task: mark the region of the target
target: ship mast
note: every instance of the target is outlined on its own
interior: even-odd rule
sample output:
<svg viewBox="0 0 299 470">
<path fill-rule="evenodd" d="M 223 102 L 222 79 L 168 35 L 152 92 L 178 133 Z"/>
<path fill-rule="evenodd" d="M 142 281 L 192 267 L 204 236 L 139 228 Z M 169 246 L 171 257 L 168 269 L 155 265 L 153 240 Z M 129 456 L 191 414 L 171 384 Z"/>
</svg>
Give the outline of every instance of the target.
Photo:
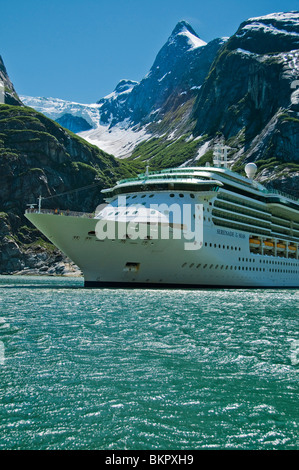
<svg viewBox="0 0 299 470">
<path fill-rule="evenodd" d="M 219 167 L 228 168 L 228 164 L 227 153 L 230 148 L 229 146 L 219 145 L 217 145 L 214 151 L 213 156 L 213 163 L 215 167 Z"/>
</svg>

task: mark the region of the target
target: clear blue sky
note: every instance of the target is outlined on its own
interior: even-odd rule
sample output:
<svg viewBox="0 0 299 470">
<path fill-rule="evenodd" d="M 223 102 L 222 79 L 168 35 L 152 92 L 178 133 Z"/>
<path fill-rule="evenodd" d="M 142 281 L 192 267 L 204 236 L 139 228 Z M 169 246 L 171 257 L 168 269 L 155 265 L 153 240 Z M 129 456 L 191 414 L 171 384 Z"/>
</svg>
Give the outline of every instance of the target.
<svg viewBox="0 0 299 470">
<path fill-rule="evenodd" d="M 0 0 L 0 52 L 17 92 L 21 95 L 55 97 L 85 103 L 92 103 L 111 92 L 122 78 L 140 81 L 149 70 L 158 52 L 180 20 L 188 21 L 201 38 L 207 42 L 215 38 L 234 34 L 241 22 L 249 18 L 274 12 L 299 10 L 299 0 L 251 0 L 247 3 L 240 0 L 96 0 Z"/>
</svg>

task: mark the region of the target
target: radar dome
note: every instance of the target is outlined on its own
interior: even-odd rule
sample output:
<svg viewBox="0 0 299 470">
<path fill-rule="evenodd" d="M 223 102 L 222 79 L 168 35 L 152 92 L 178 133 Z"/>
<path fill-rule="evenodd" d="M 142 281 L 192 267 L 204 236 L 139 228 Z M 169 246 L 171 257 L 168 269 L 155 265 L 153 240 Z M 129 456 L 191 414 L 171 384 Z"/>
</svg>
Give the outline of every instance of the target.
<svg viewBox="0 0 299 470">
<path fill-rule="evenodd" d="M 257 168 L 256 164 L 252 163 L 248 163 L 247 165 L 246 163 L 245 170 L 246 174 L 249 179 L 253 179 L 257 171 Z"/>
</svg>

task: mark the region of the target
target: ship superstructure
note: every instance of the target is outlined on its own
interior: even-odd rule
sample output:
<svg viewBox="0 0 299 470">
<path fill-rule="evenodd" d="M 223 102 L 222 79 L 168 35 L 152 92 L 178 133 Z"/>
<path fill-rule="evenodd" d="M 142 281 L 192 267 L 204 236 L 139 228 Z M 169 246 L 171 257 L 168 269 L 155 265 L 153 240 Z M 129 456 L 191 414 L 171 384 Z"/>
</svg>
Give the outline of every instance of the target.
<svg viewBox="0 0 299 470">
<path fill-rule="evenodd" d="M 103 287 L 118 286 L 141 287 L 299 287 L 299 201 L 287 195 L 269 190 L 254 180 L 256 165 L 250 164 L 246 166 L 247 178 L 232 171 L 228 168 L 225 152 L 214 159 L 214 166 L 198 167 L 184 167 L 152 172 L 147 171 L 138 177 L 122 180 L 112 188 L 103 190 L 106 200 L 106 205 L 99 206 L 95 214 L 64 213 L 57 216 L 52 210 L 28 209 L 25 216 L 60 249 L 81 268 L 87 287 Z"/>
</svg>

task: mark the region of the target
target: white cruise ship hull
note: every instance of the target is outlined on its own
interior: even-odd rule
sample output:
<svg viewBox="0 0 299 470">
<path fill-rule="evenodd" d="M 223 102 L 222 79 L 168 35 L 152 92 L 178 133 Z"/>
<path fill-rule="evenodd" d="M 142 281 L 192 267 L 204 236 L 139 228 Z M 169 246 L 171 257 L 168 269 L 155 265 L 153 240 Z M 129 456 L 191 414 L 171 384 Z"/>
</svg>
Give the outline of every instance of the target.
<svg viewBox="0 0 299 470">
<path fill-rule="evenodd" d="M 184 250 L 185 239 L 171 239 L 167 240 L 155 239 L 111 239 L 99 240 L 95 235 L 97 219 L 45 213 L 27 212 L 26 217 L 34 225 L 56 246 L 72 260 L 83 272 L 86 287 L 174 287 L 235 287 L 239 288 L 280 287 L 299 287 L 299 260 L 259 254 L 253 254 L 250 250 L 249 233 L 208 224 L 204 226 L 203 245 L 200 249 Z"/>
</svg>

